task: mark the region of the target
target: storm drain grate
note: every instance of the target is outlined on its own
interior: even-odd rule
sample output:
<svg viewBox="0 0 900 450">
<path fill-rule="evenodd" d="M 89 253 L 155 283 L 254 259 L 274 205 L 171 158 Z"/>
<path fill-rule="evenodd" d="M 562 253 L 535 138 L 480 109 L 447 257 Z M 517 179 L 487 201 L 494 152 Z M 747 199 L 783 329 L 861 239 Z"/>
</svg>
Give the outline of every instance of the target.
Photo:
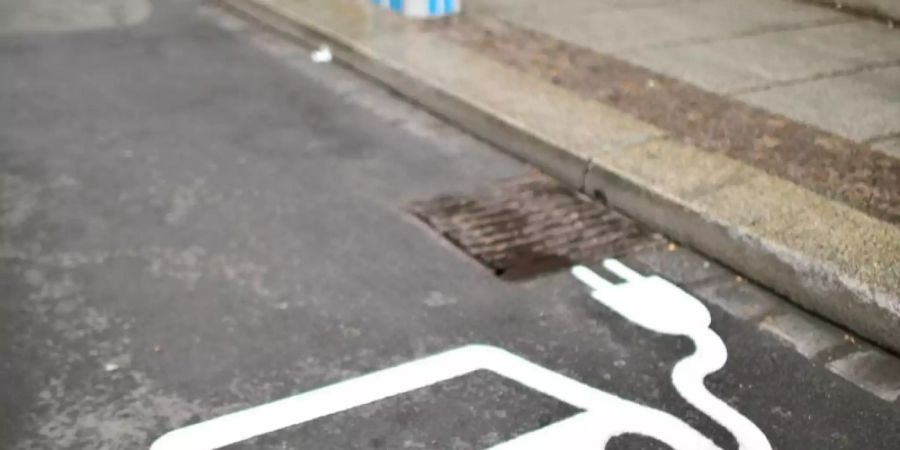
<svg viewBox="0 0 900 450">
<path fill-rule="evenodd" d="M 653 240 L 650 235 L 639 228 L 636 222 L 598 203 L 585 199 L 551 179 L 541 176 L 530 176 L 511 180 L 465 195 L 443 195 L 433 199 L 415 202 L 410 205 L 410 212 L 503 279 L 519 280 L 568 267 L 575 263 L 591 263 L 606 257 L 621 255 L 650 244 Z"/>
</svg>

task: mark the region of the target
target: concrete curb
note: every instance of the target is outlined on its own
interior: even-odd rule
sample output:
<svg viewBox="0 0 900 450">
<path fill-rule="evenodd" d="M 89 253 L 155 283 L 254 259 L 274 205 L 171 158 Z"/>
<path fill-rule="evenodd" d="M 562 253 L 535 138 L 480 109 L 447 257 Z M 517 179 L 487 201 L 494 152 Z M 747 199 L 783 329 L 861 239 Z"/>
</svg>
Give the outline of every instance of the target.
<svg viewBox="0 0 900 450">
<path fill-rule="evenodd" d="M 599 110 L 629 137 L 599 144 L 581 139 L 578 125 L 547 130 L 529 126 L 538 122 L 526 112 L 501 110 L 470 92 L 455 91 L 452 81 L 428 79 L 402 63 L 414 60 L 416 49 L 391 47 L 391 41 L 378 34 L 382 29 L 408 40 L 411 34 L 422 32 L 390 18 L 375 17 L 335 18 L 342 10 L 318 16 L 278 11 L 258 0 L 218 0 L 221 5 L 312 47 L 328 42 L 335 58 L 481 138 L 538 167 L 569 186 L 599 198 L 630 215 L 694 247 L 784 295 L 795 302 L 900 353 L 900 263 L 900 230 L 727 158 L 706 153 L 666 139 L 660 131 L 630 122 L 619 113 Z M 747 210 L 760 209 L 753 197 L 775 186 L 772 202 L 784 197 L 787 208 L 769 203 L 773 220 L 808 220 L 825 242 L 803 242 L 793 248 L 791 239 L 783 236 L 784 231 L 756 225 L 757 218 L 748 216 Z M 693 194 L 709 187 L 684 185 L 691 170 L 708 174 L 712 167 L 734 179 L 751 180 L 733 185 L 722 184 L 721 192 Z M 603 105 L 567 103 L 565 95 L 550 88 L 548 108 L 574 115 Z M 830 242 L 835 227 L 852 234 L 863 229 L 858 239 L 849 243 Z M 586 123 L 580 128 L 601 126 L 598 121 Z M 834 254 L 820 249 L 841 246 Z M 729 201 L 745 204 L 718 208 Z M 880 249 L 870 260 L 867 249 Z M 791 205 L 813 205 L 796 210 L 791 210 Z M 293 6 L 308 9 L 312 1 Z M 403 54 L 407 60 L 385 57 Z M 595 147 L 614 147 L 616 151 Z"/>
</svg>

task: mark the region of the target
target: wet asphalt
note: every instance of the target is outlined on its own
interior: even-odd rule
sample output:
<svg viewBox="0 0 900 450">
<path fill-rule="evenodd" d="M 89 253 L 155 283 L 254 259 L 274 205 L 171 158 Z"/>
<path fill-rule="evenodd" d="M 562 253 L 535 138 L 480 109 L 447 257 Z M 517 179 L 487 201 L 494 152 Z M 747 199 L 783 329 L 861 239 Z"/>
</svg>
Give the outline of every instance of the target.
<svg viewBox="0 0 900 450">
<path fill-rule="evenodd" d="M 198 1 L 156 1 L 148 19 L 135 25 L 64 32 L 19 32 L 0 35 L 0 386 L 0 449 L 145 449 L 161 434 L 181 427 L 474 342 L 496 346 L 604 391 L 674 414 L 728 450 L 737 448 L 731 434 L 678 395 L 669 380 L 673 365 L 693 351 L 688 338 L 665 336 L 640 328 L 591 300 L 587 289 L 565 271 L 515 284 L 500 280 L 422 225 L 406 211 L 408 203 L 529 173 L 529 168 L 397 98 L 340 66 L 314 64 L 287 43 L 272 54 L 198 9 Z M 711 305 L 712 326 L 730 350 L 727 367 L 706 379 L 708 389 L 756 423 L 777 449 L 895 449 L 900 441 L 900 405 L 876 398 L 748 324 Z M 578 413 L 572 406 L 489 372 L 478 372 L 235 444 L 228 448 L 410 448 L 482 449 Z M 681 264 L 693 254 L 660 246 L 629 258 L 687 272 L 688 288 L 734 276 L 715 267 Z M 628 435 L 613 439 L 610 449 L 667 448 L 646 438 Z"/>
</svg>

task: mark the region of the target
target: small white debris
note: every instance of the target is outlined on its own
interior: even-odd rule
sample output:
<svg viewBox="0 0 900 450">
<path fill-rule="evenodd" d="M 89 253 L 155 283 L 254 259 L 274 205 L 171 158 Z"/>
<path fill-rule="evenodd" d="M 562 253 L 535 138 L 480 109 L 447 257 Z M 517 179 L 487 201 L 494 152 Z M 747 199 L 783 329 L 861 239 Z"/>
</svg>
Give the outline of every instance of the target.
<svg viewBox="0 0 900 450">
<path fill-rule="evenodd" d="M 311 53 L 311 60 L 316 63 L 327 63 L 331 62 L 332 58 L 332 54 L 329 47 L 325 45 L 321 45 L 318 49 Z"/>
<path fill-rule="evenodd" d="M 432 307 L 441 307 L 455 304 L 457 303 L 457 299 L 453 297 L 449 296 L 437 291 L 431 291 L 428 296 L 424 301 L 425 305 Z"/>
<path fill-rule="evenodd" d="M 655 87 L 656 85 L 656 84 L 655 80 L 651 79 L 648 79 L 646 82 L 646 86 L 651 89 Z"/>
<path fill-rule="evenodd" d="M 104 366 L 104 370 L 107 372 L 112 372 L 117 370 L 120 368 L 118 364 L 110 362 L 111 363 L 106 363 Z"/>
</svg>

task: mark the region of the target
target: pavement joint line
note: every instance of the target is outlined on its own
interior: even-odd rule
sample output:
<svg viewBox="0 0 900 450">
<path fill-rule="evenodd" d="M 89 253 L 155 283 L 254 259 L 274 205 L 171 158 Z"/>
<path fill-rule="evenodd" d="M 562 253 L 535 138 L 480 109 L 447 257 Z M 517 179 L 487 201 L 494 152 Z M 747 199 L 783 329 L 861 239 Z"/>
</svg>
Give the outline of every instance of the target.
<svg viewBox="0 0 900 450">
<path fill-rule="evenodd" d="M 732 41 L 746 38 L 762 36 L 784 32 L 798 31 L 818 28 L 849 23 L 857 22 L 857 19 L 849 18 L 836 18 L 832 19 L 822 19 L 813 21 L 806 23 L 784 24 L 778 24 L 766 26 L 733 34 L 711 37 L 700 37 L 688 39 L 668 41 L 640 47 L 635 47 L 613 51 L 612 53 L 623 53 L 636 50 L 658 50 L 685 47 L 698 46 L 708 44 Z"/>
<path fill-rule="evenodd" d="M 618 3 L 614 5 L 609 5 L 605 6 L 605 10 L 614 11 L 632 11 L 644 9 L 652 9 L 670 5 L 674 3 L 680 4 L 691 3 L 689 4 L 708 3 L 719 0 L 678 0 L 674 1 L 660 0 L 658 2 L 652 3 L 640 3 L 636 4 Z"/>
<path fill-rule="evenodd" d="M 580 183 L 577 189 L 578 192 L 584 193 L 586 188 L 587 184 L 588 177 L 594 164 L 593 158 L 589 158 L 586 163 L 584 170 L 582 174 Z M 608 202 L 604 198 L 599 199 L 602 203 L 608 206 Z"/>
<path fill-rule="evenodd" d="M 732 90 L 727 92 L 726 95 L 735 96 L 762 92 L 779 88 L 787 87 L 820 80 L 845 77 L 878 70 L 900 66 L 900 59 L 889 60 L 862 64 L 852 68 L 831 71 L 800 78 L 776 81 L 757 86 L 750 87 Z"/>
<path fill-rule="evenodd" d="M 888 24 L 891 28 L 895 27 L 891 25 L 898 23 L 898 18 L 892 17 L 883 12 L 878 11 L 877 7 L 867 8 L 856 6 L 851 3 L 844 2 L 837 0 L 828 1 L 826 0 L 796 0 L 796 1 L 813 6 L 840 12 L 847 15 L 857 17 L 861 19 L 876 22 L 880 24 Z"/>
<path fill-rule="evenodd" d="M 865 140 L 864 143 L 869 145 L 900 138 L 900 130 L 895 131 L 871 137 Z"/>
<path fill-rule="evenodd" d="M 609 205 L 605 194 L 601 191 L 594 190 L 594 192 L 589 192 L 588 185 L 588 180 L 592 172 L 596 168 L 602 168 L 602 164 L 598 163 L 598 158 L 592 156 L 585 159 L 585 166 L 581 181 L 577 188 L 578 191 L 587 195 L 595 200 L 601 201 L 609 207 L 625 215 L 630 217 L 628 213 L 613 205 Z M 642 140 L 626 145 L 615 151 L 619 152 L 627 152 L 652 143 L 663 143 L 673 138 L 670 134 L 665 132 L 656 136 L 649 136 Z"/>
</svg>

